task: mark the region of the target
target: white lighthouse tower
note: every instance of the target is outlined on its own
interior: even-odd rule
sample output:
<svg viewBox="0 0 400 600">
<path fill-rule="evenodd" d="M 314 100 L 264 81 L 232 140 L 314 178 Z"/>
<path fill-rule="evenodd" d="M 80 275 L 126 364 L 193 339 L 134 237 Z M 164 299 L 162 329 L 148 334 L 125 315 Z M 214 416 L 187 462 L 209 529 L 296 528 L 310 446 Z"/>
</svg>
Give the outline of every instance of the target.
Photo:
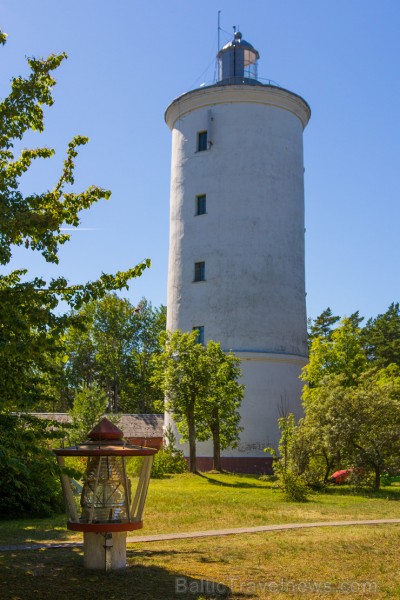
<svg viewBox="0 0 400 600">
<path fill-rule="evenodd" d="M 285 413 L 292 412 L 299 417 L 301 411 L 299 374 L 307 358 L 304 252 L 304 232 L 303 131 L 310 117 L 310 107 L 300 96 L 285 89 L 257 81 L 258 51 L 237 32 L 232 40 L 218 52 L 219 78 L 215 84 L 193 90 L 175 99 L 166 110 L 165 120 L 172 133 L 169 271 L 167 309 L 167 329 L 189 331 L 199 328 L 202 341 L 217 340 L 226 351 L 232 351 L 240 357 L 246 393 L 241 409 L 243 431 L 239 448 L 222 452 L 222 466 L 228 470 L 243 472 L 267 472 L 271 463 L 262 449 L 279 441 L 277 419 Z M 211 445 L 197 444 L 198 469 L 211 468 Z"/>
</svg>

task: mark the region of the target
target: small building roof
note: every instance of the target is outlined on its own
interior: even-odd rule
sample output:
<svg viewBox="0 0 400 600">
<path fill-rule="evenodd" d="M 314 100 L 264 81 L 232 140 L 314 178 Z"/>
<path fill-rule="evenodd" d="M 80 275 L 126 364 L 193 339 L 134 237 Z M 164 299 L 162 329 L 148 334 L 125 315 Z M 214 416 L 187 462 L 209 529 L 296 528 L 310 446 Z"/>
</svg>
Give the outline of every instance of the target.
<svg viewBox="0 0 400 600">
<path fill-rule="evenodd" d="M 164 414 L 121 414 L 116 425 L 122 430 L 124 438 L 163 438 Z M 72 423 L 72 417 L 67 413 L 29 413 L 36 417 L 50 420 L 54 420 L 60 423 Z"/>
<path fill-rule="evenodd" d="M 163 437 L 164 415 L 162 414 L 122 414 L 118 422 L 118 425 L 124 433 L 124 437 L 128 438 L 137 437 Z"/>
</svg>

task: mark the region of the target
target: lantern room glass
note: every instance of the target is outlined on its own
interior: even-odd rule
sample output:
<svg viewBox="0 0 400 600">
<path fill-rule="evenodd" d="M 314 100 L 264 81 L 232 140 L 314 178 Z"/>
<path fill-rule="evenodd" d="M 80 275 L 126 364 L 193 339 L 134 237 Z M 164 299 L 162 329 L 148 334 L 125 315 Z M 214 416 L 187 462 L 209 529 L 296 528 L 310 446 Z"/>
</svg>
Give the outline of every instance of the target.
<svg viewBox="0 0 400 600">
<path fill-rule="evenodd" d="M 258 77 L 258 68 L 257 70 L 258 62 L 258 54 L 250 49 L 244 49 L 244 78 L 257 79 Z"/>
<path fill-rule="evenodd" d="M 86 523 L 123 522 L 129 521 L 130 496 L 129 489 L 122 462 L 122 457 L 108 456 L 101 456 L 99 457 L 91 457 L 88 461 L 81 498 L 81 505 L 82 509 L 80 521 Z"/>
</svg>

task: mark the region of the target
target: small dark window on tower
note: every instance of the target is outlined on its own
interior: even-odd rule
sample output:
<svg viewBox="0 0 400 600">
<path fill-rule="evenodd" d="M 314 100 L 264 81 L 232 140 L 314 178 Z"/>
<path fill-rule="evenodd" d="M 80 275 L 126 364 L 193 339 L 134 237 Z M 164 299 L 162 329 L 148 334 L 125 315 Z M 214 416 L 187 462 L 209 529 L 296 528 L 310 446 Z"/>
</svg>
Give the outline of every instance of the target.
<svg viewBox="0 0 400 600">
<path fill-rule="evenodd" d="M 204 344 L 204 326 L 195 326 L 194 328 L 193 326 L 193 331 L 197 331 L 198 333 L 198 335 L 196 341 L 197 343 Z"/>
<path fill-rule="evenodd" d="M 204 194 L 196 196 L 196 215 L 201 215 L 206 214 L 206 196 L 207 195 Z"/>
<path fill-rule="evenodd" d="M 205 280 L 205 262 L 203 261 L 201 262 L 197 262 L 195 263 L 194 276 L 194 281 L 196 282 Z"/>
<path fill-rule="evenodd" d="M 199 131 L 197 135 L 197 151 L 199 152 L 207 150 L 207 131 Z"/>
</svg>

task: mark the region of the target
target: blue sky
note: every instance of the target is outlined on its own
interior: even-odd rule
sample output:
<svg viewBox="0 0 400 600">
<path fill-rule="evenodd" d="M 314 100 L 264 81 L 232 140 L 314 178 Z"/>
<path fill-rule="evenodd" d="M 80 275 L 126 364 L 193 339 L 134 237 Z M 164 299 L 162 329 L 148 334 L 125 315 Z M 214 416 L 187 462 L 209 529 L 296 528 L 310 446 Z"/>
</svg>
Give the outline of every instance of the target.
<svg viewBox="0 0 400 600">
<path fill-rule="evenodd" d="M 113 190 L 110 201 L 100 203 L 82 216 L 82 225 L 61 252 L 59 267 L 49 266 L 40 257 L 19 248 L 9 268 L 29 267 L 31 275 L 65 275 L 74 284 L 97 278 L 100 273 L 126 269 L 149 256 L 154 266 L 124 294 L 135 304 L 143 295 L 157 305 L 166 302 L 168 241 L 170 149 L 170 133 L 164 122 L 164 109 L 178 95 L 213 79 L 217 46 L 217 12 L 221 9 L 221 45 L 230 39 L 235 24 L 260 53 L 259 76 L 273 81 L 307 99 L 313 114 L 304 135 L 306 211 L 306 274 L 308 315 L 314 317 L 329 305 L 336 314 L 347 315 L 358 309 L 366 318 L 384 312 L 392 301 L 400 300 L 399 259 L 400 122 L 399 115 L 400 79 L 400 2 L 396 0 L 319 0 L 187 1 L 79 0 L 58 3 L 53 0 L 0 0 L 0 25 L 9 35 L 7 46 L 1 49 L 1 96 L 6 95 L 11 76 L 27 73 L 25 57 L 64 51 L 70 56 L 58 71 L 54 106 L 46 111 L 46 133 L 30 135 L 25 141 L 26 146 L 48 145 L 56 149 L 56 158 L 37 165 L 23 181 L 23 190 L 39 192 L 51 186 L 56 179 L 68 141 L 76 134 L 89 135 L 91 143 L 82 150 L 77 165 L 76 190 L 93 183 Z"/>
</svg>

